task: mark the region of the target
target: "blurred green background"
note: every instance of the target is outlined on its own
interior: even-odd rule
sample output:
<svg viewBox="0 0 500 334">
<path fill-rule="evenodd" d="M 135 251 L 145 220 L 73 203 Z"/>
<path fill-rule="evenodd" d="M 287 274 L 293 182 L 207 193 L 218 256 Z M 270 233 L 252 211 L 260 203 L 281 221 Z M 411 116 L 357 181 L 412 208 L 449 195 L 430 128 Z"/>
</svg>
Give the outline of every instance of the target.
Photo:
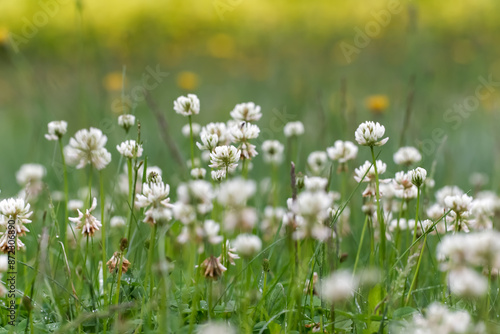
<svg viewBox="0 0 500 334">
<path fill-rule="evenodd" d="M 50 164 L 59 158 L 54 144 L 43 138 L 47 121 L 63 119 L 69 122 L 68 138 L 81 128 L 100 127 L 109 137 L 107 148 L 112 152 L 115 168 L 120 158 L 114 147 L 125 138 L 115 119 L 122 111 L 122 73 L 126 67 L 125 97 L 130 96 L 144 86 L 142 78 L 153 70 L 161 71 L 161 81 L 148 91 L 168 120 L 172 134 L 188 158 L 188 141 L 179 134 L 187 119 L 173 113 L 174 98 L 192 92 L 200 97 L 202 109 L 195 122 L 225 121 L 236 103 L 251 101 L 261 105 L 264 116 L 258 124 L 262 130 L 262 139 L 283 139 L 282 126 L 289 120 L 302 120 L 307 131 L 301 142 L 301 170 L 310 150 L 323 150 L 337 139 L 354 140 L 354 131 L 360 121 L 371 119 L 385 124 L 390 139 L 380 156 L 389 163 L 388 176 L 397 171 L 392 161 L 392 153 L 403 143 L 420 147 L 424 153 L 423 167 L 429 168 L 439 152 L 436 178 L 438 186 L 451 182 L 469 190 L 468 176 L 475 171 L 490 174 L 491 188 L 496 189 L 500 176 L 500 3 L 494 0 L 429 1 L 233 0 L 194 1 L 110 0 L 55 1 L 0 0 L 0 187 L 3 197 L 18 192 L 14 174 L 22 163 L 35 162 L 46 164 L 49 176 L 55 173 Z M 161 166 L 170 179 L 181 179 L 177 167 L 161 138 L 155 118 L 143 99 L 131 97 L 130 110 L 142 123 L 142 136 L 150 163 Z M 404 139 L 400 137 L 410 94 L 413 101 Z M 254 173 L 259 173 L 267 167 L 257 157 Z M 368 151 L 360 150 L 359 164 L 368 158 Z M 436 150 L 445 134 L 448 138 L 441 152 Z M 487 87 L 481 87 L 483 80 L 495 82 Z M 346 46 L 352 52 L 346 56 Z"/>
</svg>

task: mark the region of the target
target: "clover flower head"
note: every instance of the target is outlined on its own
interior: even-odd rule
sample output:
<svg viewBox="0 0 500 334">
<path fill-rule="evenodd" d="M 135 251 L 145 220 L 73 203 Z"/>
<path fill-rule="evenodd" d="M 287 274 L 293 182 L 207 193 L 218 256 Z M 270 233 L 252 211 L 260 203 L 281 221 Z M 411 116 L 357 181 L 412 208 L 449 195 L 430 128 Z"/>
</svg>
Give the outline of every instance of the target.
<svg viewBox="0 0 500 334">
<path fill-rule="evenodd" d="M 368 146 L 382 146 L 387 142 L 389 138 L 381 139 L 385 132 L 385 127 L 377 122 L 376 123 L 371 121 L 367 121 L 362 123 L 361 123 L 355 132 L 355 138 L 359 145 Z"/>
<path fill-rule="evenodd" d="M 393 158 L 395 163 L 399 165 L 410 166 L 417 163 L 421 161 L 422 157 L 419 151 L 415 147 L 411 147 L 409 146 L 407 147 L 403 147 L 399 148 L 397 152 L 394 154 Z"/>
<path fill-rule="evenodd" d="M 118 117 L 118 124 L 127 131 L 135 124 L 135 116 L 131 114 L 123 114 Z"/>
<path fill-rule="evenodd" d="M 83 129 L 78 131 L 73 138 L 70 138 L 69 145 L 65 146 L 64 153 L 68 164 L 75 165 L 78 170 L 84 167 L 88 164 L 90 164 L 97 169 L 100 170 L 107 166 L 111 160 L 111 155 L 104 147 L 107 141 L 107 136 L 103 134 L 101 130 L 95 128 Z"/>
<path fill-rule="evenodd" d="M 67 131 L 67 123 L 68 122 L 60 120 L 62 121 L 53 121 L 48 123 L 48 134 L 45 134 L 45 138 L 50 141 L 55 141 L 60 139 Z"/>
<path fill-rule="evenodd" d="M 200 110 L 200 102 L 198 98 L 195 94 L 188 94 L 186 98 L 186 96 L 182 96 L 178 97 L 176 101 L 174 101 L 174 110 L 179 114 L 185 116 L 189 116 L 199 114 Z"/>
<path fill-rule="evenodd" d="M 337 140 L 332 147 L 327 147 L 327 153 L 329 158 L 334 161 L 338 160 L 340 164 L 348 161 L 356 158 L 358 151 L 358 147 L 353 143 L 349 141 L 345 141 Z"/>
<path fill-rule="evenodd" d="M 143 148 L 141 144 L 137 144 L 135 140 L 127 140 L 116 147 L 119 153 L 124 157 L 130 159 L 141 157 L 143 152 Z"/>
<path fill-rule="evenodd" d="M 92 215 L 92 211 L 96 209 L 97 201 L 94 196 L 91 208 L 87 209 L 84 215 L 79 209 L 77 210 L 79 215 L 78 217 L 70 217 L 69 220 L 76 224 L 76 228 L 82 230 L 82 234 L 92 237 L 95 233 L 102 226 L 100 221 Z"/>
<path fill-rule="evenodd" d="M 230 113 L 230 115 L 234 120 L 242 122 L 242 121 L 247 122 L 254 122 L 259 120 L 262 116 L 261 107 L 252 102 L 237 104 L 234 108 Z"/>
</svg>

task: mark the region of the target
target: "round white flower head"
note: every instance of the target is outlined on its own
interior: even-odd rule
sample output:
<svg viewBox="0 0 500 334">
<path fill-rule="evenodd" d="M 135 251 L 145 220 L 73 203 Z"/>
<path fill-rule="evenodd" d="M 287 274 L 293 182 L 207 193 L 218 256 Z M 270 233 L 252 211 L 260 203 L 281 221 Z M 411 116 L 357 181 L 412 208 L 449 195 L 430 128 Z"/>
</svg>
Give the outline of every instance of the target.
<svg viewBox="0 0 500 334">
<path fill-rule="evenodd" d="M 34 213 L 30 209 L 30 204 L 25 202 L 23 198 L 8 198 L 0 201 L 0 214 L 5 217 L 0 217 L 0 225 L 6 225 L 8 222 L 8 220 L 15 220 L 14 226 L 15 224 L 16 233 L 21 236 L 25 235 L 29 230 L 23 225 L 31 223 L 30 216 Z"/>
<path fill-rule="evenodd" d="M 159 221 L 168 221 L 172 219 L 172 204 L 171 206 L 169 197 L 170 188 L 168 184 L 163 183 L 161 176 L 154 172 L 151 172 L 148 176 L 147 182 L 143 183 L 142 194 L 136 194 L 136 205 L 140 208 L 145 207 L 149 209 L 145 213 L 145 218 L 142 222 L 153 224 L 155 224 Z"/>
<path fill-rule="evenodd" d="M 68 201 L 68 210 L 73 211 L 75 211 L 79 209 L 82 209 L 84 204 L 82 200 L 74 199 Z"/>
<path fill-rule="evenodd" d="M 472 197 L 467 195 L 468 194 L 465 194 L 461 195 L 454 195 L 445 197 L 444 202 L 446 207 L 450 209 L 451 209 L 458 214 L 460 214 L 470 210 L 473 199 Z"/>
<path fill-rule="evenodd" d="M 201 129 L 201 125 L 193 122 L 192 125 L 193 136 L 196 137 L 200 135 Z M 190 136 L 190 130 L 191 132 L 190 126 L 191 125 L 187 124 L 182 127 L 182 130 L 181 130 L 184 137 L 189 138 Z"/>
<path fill-rule="evenodd" d="M 262 246 L 262 242 L 259 237 L 251 234 L 239 234 L 233 243 L 234 248 L 235 248 L 239 255 L 246 257 L 251 257 L 257 254 L 261 250 Z"/>
<path fill-rule="evenodd" d="M 203 168 L 195 168 L 190 171 L 190 174 L 193 179 L 204 179 L 206 174 L 206 170 Z"/>
<path fill-rule="evenodd" d="M 214 134 L 218 136 L 219 141 L 220 145 L 227 144 L 229 133 L 228 135 L 228 130 L 226 124 L 221 122 L 216 122 L 218 123 L 209 123 L 202 128 L 200 133 L 200 137 L 202 137 L 205 133 L 205 135 Z"/>
<path fill-rule="evenodd" d="M 79 217 L 70 217 L 69 220 L 76 224 L 76 228 L 82 230 L 82 234 L 92 237 L 96 231 L 100 229 L 101 223 L 97 218 L 92 215 L 92 211 L 96 209 L 97 201 L 95 197 L 93 199 L 92 206 L 86 210 L 85 216 L 78 208 Z"/>
<path fill-rule="evenodd" d="M 299 136 L 303 134 L 304 132 L 304 127 L 303 123 L 299 121 L 294 121 L 296 122 L 291 122 L 287 123 L 284 127 L 284 135 L 287 137 Z"/>
<path fill-rule="evenodd" d="M 407 147 L 403 147 L 399 148 L 397 152 L 394 154 L 393 158 L 395 163 L 399 165 L 409 166 L 417 163 L 421 161 L 422 157 L 419 151 L 415 147 L 411 147 L 409 146 Z"/>
<path fill-rule="evenodd" d="M 333 304 L 345 301 L 352 297 L 354 292 L 357 288 L 358 284 L 358 279 L 352 275 L 352 273 L 346 270 L 340 270 L 335 272 L 327 278 L 322 281 L 322 295 L 321 297 L 326 300 Z"/>
<path fill-rule="evenodd" d="M 200 110 L 200 102 L 197 96 L 193 94 L 188 94 L 187 97 L 183 96 L 178 97 L 176 101 L 174 101 L 174 108 L 175 112 L 184 116 L 189 116 L 199 114 Z"/>
<path fill-rule="evenodd" d="M 475 270 L 465 267 L 461 268 L 455 269 L 449 272 L 448 277 L 450 291 L 458 296 L 462 297 L 473 298 L 480 297 L 486 294 L 488 287 L 488 283 L 486 278 L 475 271 Z"/>
<path fill-rule="evenodd" d="M 308 166 L 313 174 L 320 174 L 326 167 L 328 160 L 328 158 L 326 152 L 322 151 L 316 151 L 310 153 L 307 160 Z"/>
<path fill-rule="evenodd" d="M 370 121 L 366 121 L 368 122 L 361 123 L 355 132 L 355 138 L 358 144 L 365 146 L 382 146 L 387 142 L 389 138 L 380 139 L 384 136 L 385 131 L 385 127 L 377 122 L 377 123 Z"/>
<path fill-rule="evenodd" d="M 371 182 L 375 180 L 375 169 L 371 162 L 367 161 L 365 161 L 365 163 L 361 166 L 355 169 L 355 174 L 354 179 L 358 182 Z M 385 173 L 387 166 L 383 161 L 379 160 L 376 161 L 377 171 L 379 175 Z"/>
<path fill-rule="evenodd" d="M 446 186 L 436 191 L 435 195 L 437 203 L 444 207 L 445 206 L 446 206 L 444 201 L 446 197 L 451 196 L 461 195 L 465 193 L 458 187 L 456 186 Z"/>
<path fill-rule="evenodd" d="M 103 134 L 101 130 L 91 127 L 89 130 L 85 129 L 80 130 L 75 134 L 74 138 L 70 138 L 69 145 L 65 146 L 64 153 L 69 165 L 76 165 L 77 170 L 84 167 L 88 164 L 90 164 L 97 169 L 100 170 L 107 166 L 111 160 L 111 155 L 104 147 L 107 141 L 107 136 Z"/>
<path fill-rule="evenodd" d="M 265 140 L 262 145 L 262 149 L 264 156 L 264 161 L 268 163 L 275 164 L 279 164 L 283 161 L 283 157 L 284 147 L 279 141 L 275 140 Z"/>
<path fill-rule="evenodd" d="M 39 164 L 23 164 L 19 170 L 16 174 L 16 179 L 19 185 L 23 187 L 31 183 L 31 184 L 40 182 L 46 174 L 46 170 L 44 166 Z"/>
<path fill-rule="evenodd" d="M 110 220 L 110 226 L 113 227 L 119 227 L 126 226 L 126 218 L 121 216 L 113 216 Z"/>
<path fill-rule="evenodd" d="M 304 185 L 306 190 L 313 191 L 325 191 L 328 183 L 328 181 L 326 178 L 318 177 L 311 177 L 305 176 L 304 181 Z"/>
<path fill-rule="evenodd" d="M 131 114 L 123 114 L 118 117 L 118 124 L 127 131 L 135 124 L 135 116 Z"/>
<path fill-rule="evenodd" d="M 419 187 L 425 182 L 427 174 L 426 170 L 420 167 L 416 167 L 418 168 L 411 170 L 408 172 L 408 176 L 413 184 L 417 187 Z"/>
<path fill-rule="evenodd" d="M 257 138 L 260 132 L 260 130 L 257 125 L 246 122 L 242 122 L 240 125 L 233 126 L 229 129 L 232 143 L 241 143 L 248 142 L 248 140 Z"/>
<path fill-rule="evenodd" d="M 127 140 L 116 147 L 118 151 L 123 157 L 131 159 L 141 157 L 143 152 L 143 148 L 141 144 L 137 144 L 135 140 Z"/>
<path fill-rule="evenodd" d="M 225 145 L 223 146 L 219 146 L 215 148 L 213 152 L 210 153 L 210 163 L 209 167 L 214 168 L 232 170 L 236 168 L 241 155 L 241 151 L 236 148 L 237 147 Z"/>
<path fill-rule="evenodd" d="M 256 190 L 256 185 L 254 181 L 250 180 L 246 180 L 238 177 L 227 181 L 221 184 L 218 194 L 217 199 L 219 203 L 225 206 L 242 207 L 246 205 L 247 200 L 255 194 Z"/>
<path fill-rule="evenodd" d="M 48 140 L 53 141 L 60 139 L 67 131 L 67 122 L 65 121 L 53 121 L 48 123 L 48 134 L 45 134 L 45 138 Z"/>
<path fill-rule="evenodd" d="M 206 220 L 203 225 L 204 235 L 205 236 L 209 243 L 214 245 L 219 244 L 223 241 L 223 237 L 219 235 L 220 228 L 219 224 L 212 220 Z"/>
<path fill-rule="evenodd" d="M 298 195 L 294 211 L 298 214 L 304 217 L 307 221 L 311 223 L 315 223 L 318 221 L 323 221 L 329 217 L 329 209 L 332 204 L 332 197 L 327 193 L 323 190 L 324 191 L 303 191 Z"/>
<path fill-rule="evenodd" d="M 215 322 L 209 322 L 198 327 L 197 334 L 236 334 L 236 330 L 228 325 L 224 323 L 220 322 L 221 323 Z"/>
<path fill-rule="evenodd" d="M 201 142 L 201 143 L 197 142 L 196 144 L 200 150 L 206 150 L 211 151 L 216 147 L 218 146 L 219 140 L 218 135 L 216 134 L 210 134 L 206 132 L 202 132 L 200 136 Z"/>
<path fill-rule="evenodd" d="M 237 104 L 234 108 L 230 113 L 230 115 L 234 120 L 239 121 L 251 122 L 258 121 L 262 116 L 261 107 L 252 102 Z"/>
<path fill-rule="evenodd" d="M 407 325 L 401 333 L 418 334 L 425 334 L 438 333 L 442 334 L 461 333 L 482 333 L 485 331 L 469 331 L 471 326 L 471 318 L 468 312 L 462 310 L 454 311 L 448 310 L 447 307 L 438 303 L 432 303 L 427 309 L 425 313 L 425 317 L 419 313 L 415 314 L 412 321 Z"/>
<path fill-rule="evenodd" d="M 344 163 L 348 161 L 356 158 L 358 151 L 358 147 L 353 143 L 349 141 L 345 141 L 337 140 L 332 147 L 327 148 L 327 152 L 328 156 L 331 160 L 337 160 L 341 163 Z"/>
<path fill-rule="evenodd" d="M 226 171 L 223 169 L 219 169 L 221 170 L 215 170 L 211 171 L 211 177 L 214 181 L 219 182 L 220 182 L 226 178 Z"/>
</svg>

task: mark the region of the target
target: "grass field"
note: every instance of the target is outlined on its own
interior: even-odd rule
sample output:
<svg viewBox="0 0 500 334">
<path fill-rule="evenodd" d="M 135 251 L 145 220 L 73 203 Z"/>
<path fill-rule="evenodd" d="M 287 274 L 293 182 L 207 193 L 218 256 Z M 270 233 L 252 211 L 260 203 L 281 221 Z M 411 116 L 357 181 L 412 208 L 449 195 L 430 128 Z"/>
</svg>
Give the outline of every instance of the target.
<svg viewBox="0 0 500 334">
<path fill-rule="evenodd" d="M 500 87 L 499 3 L 491 0 L 454 2 L 450 1 L 245 1 L 241 0 L 187 1 L 5 1 L 0 1 L 0 200 L 0 250 L 0 332 L 169 333 L 495 333 L 499 330 L 500 198 L 497 194 L 500 177 Z M 18 238 L 25 245 L 14 252 L 8 246 Z M 129 129 L 123 129 L 124 114 L 134 116 Z"/>
</svg>

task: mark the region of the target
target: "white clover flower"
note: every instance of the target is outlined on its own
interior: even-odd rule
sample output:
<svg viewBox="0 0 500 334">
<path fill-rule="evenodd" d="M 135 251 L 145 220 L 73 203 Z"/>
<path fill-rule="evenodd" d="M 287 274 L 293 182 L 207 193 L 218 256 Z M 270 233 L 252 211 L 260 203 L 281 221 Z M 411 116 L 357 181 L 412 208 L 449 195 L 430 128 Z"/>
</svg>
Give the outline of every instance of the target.
<svg viewBox="0 0 500 334">
<path fill-rule="evenodd" d="M 313 223 L 327 219 L 329 215 L 329 209 L 332 204 L 332 198 L 329 194 L 324 191 L 304 191 L 299 194 L 296 201 L 293 211 L 297 214 L 304 217 L 308 222 Z"/>
<path fill-rule="evenodd" d="M 231 265 L 235 266 L 235 260 L 240 258 L 236 253 L 236 249 L 231 247 L 229 240 L 226 240 L 226 258 Z M 218 257 L 219 261 L 222 261 L 222 254 Z"/>
<path fill-rule="evenodd" d="M 358 144 L 365 146 L 382 146 L 387 142 L 389 138 L 380 139 L 384 136 L 385 131 L 385 127 L 377 122 L 377 123 L 370 121 L 366 121 L 368 122 L 361 123 L 355 132 L 355 138 Z"/>
<path fill-rule="evenodd" d="M 67 122 L 65 121 L 53 121 L 48 123 L 48 134 L 45 134 L 45 138 L 50 141 L 55 141 L 60 139 L 67 131 Z"/>
<path fill-rule="evenodd" d="M 358 183 L 361 182 L 371 182 L 375 181 L 376 177 L 375 176 L 375 169 L 371 162 L 367 161 L 365 161 L 365 163 L 359 167 L 355 169 L 355 174 L 354 178 Z M 387 166 L 383 161 L 377 159 L 376 163 L 377 171 L 379 175 L 385 173 Z"/>
<path fill-rule="evenodd" d="M 232 126 L 229 130 L 230 135 L 232 143 L 243 143 L 247 142 L 251 139 L 256 139 L 261 131 L 257 125 L 246 122 L 242 122 L 242 123 L 236 126 Z"/>
<path fill-rule="evenodd" d="M 254 208 L 244 207 L 237 207 L 236 210 L 229 211 L 224 218 L 224 229 L 231 233 L 237 228 L 241 231 L 246 231 L 250 232 L 255 226 L 258 220 L 258 216 L 257 212 Z"/>
<path fill-rule="evenodd" d="M 469 331 L 471 326 L 471 316 L 465 311 L 460 310 L 456 311 L 451 311 L 445 306 L 438 303 L 432 303 L 427 309 L 425 313 L 425 317 L 419 313 L 414 316 L 411 322 L 405 327 L 401 333 L 418 334 L 444 334 L 473 333 Z M 482 333 L 474 331 L 474 333 Z"/>
<path fill-rule="evenodd" d="M 215 149 L 218 145 L 219 141 L 219 139 L 217 134 L 209 134 L 205 132 L 202 132 L 200 136 L 201 142 L 201 143 L 197 142 L 196 144 L 200 150 L 206 150 L 211 151 Z"/>
<path fill-rule="evenodd" d="M 345 301 L 351 298 L 354 292 L 357 288 L 359 283 L 357 277 L 354 277 L 350 271 L 344 270 L 340 270 L 335 272 L 321 282 L 321 298 L 329 302 L 334 304 Z"/>
<path fill-rule="evenodd" d="M 460 214 L 470 210 L 473 199 L 472 197 L 467 195 L 468 194 L 465 194 L 461 195 L 456 195 L 448 196 L 444 198 L 444 202 L 446 207 L 452 210 L 458 214 Z"/>
<path fill-rule="evenodd" d="M 19 185 L 24 187 L 30 184 L 40 183 L 42 179 L 46 174 L 46 170 L 44 166 L 39 164 L 23 164 L 19 170 L 16 174 L 16 179 Z"/>
<path fill-rule="evenodd" d="M 126 218 L 121 216 L 113 216 L 110 220 L 110 226 L 114 228 L 119 227 L 126 226 Z"/>
<path fill-rule="evenodd" d="M 279 141 L 275 140 L 267 140 L 265 141 L 264 141 L 261 147 L 262 147 L 264 161 L 267 163 L 275 164 L 279 164 L 283 161 L 283 157 L 284 147 Z"/>
<path fill-rule="evenodd" d="M 29 219 L 33 213 L 30 209 L 30 204 L 25 202 L 23 198 L 8 198 L 0 201 L 0 214 L 4 216 L 2 225 L 8 224 L 8 220 L 15 220 L 15 225 L 16 233 L 21 236 L 25 235 L 29 230 L 23 225 L 33 222 Z"/>
<path fill-rule="evenodd" d="M 261 108 L 260 106 L 256 105 L 252 102 L 237 104 L 234 108 L 230 113 L 230 115 L 234 120 L 242 122 L 242 121 L 247 122 L 251 122 L 258 121 L 262 117 Z"/>
<path fill-rule="evenodd" d="M 193 180 L 186 183 L 181 184 L 177 189 L 177 193 L 178 201 L 186 205 L 190 205 L 195 207 L 196 211 L 202 215 L 206 214 L 212 210 L 212 200 L 215 195 L 212 186 L 209 182 L 202 180 Z"/>
<path fill-rule="evenodd" d="M 211 177 L 214 181 L 219 182 L 220 182 L 226 178 L 226 171 L 223 169 L 219 169 L 221 170 L 217 170 L 211 171 Z"/>
<path fill-rule="evenodd" d="M 328 179 L 320 177 L 311 177 L 305 176 L 304 181 L 304 185 L 306 190 L 314 192 L 315 191 L 326 191 L 326 187 L 328 183 Z"/>
<path fill-rule="evenodd" d="M 68 164 L 75 165 L 78 170 L 89 164 L 100 170 L 107 166 L 111 160 L 111 155 L 104 147 L 107 141 L 107 136 L 103 134 L 101 130 L 94 128 L 90 128 L 89 130 L 85 129 L 80 130 L 75 134 L 74 138 L 70 138 L 69 145 L 65 146 L 64 153 Z"/>
<path fill-rule="evenodd" d="M 475 271 L 475 270 L 465 267 L 456 269 L 450 271 L 448 275 L 448 279 L 450 291 L 454 294 L 461 297 L 476 298 L 485 295 L 488 289 L 488 283 L 486 278 Z"/>
<path fill-rule="evenodd" d="M 328 158 L 326 152 L 322 151 L 316 151 L 309 154 L 307 161 L 308 166 L 312 173 L 316 174 L 317 175 L 319 174 L 325 169 L 328 162 Z"/>
<path fill-rule="evenodd" d="M 422 157 L 419 151 L 414 147 L 409 146 L 407 147 L 403 147 L 399 148 L 397 152 L 394 154 L 393 158 L 395 163 L 399 165 L 410 166 L 417 163 L 421 161 Z"/>
<path fill-rule="evenodd" d="M 143 149 L 142 145 L 138 144 L 137 144 L 135 140 L 126 140 L 126 141 L 121 143 L 121 144 L 116 146 L 116 147 L 118 151 L 123 157 L 131 159 L 137 158 L 142 156 L 143 150 Z"/>
<path fill-rule="evenodd" d="M 118 124 L 127 131 L 135 124 L 135 116 L 131 114 L 123 114 L 118 117 Z"/>
<path fill-rule="evenodd" d="M 220 145 L 224 145 L 228 143 L 229 138 L 228 129 L 225 123 L 219 122 L 215 123 L 211 122 L 213 123 L 209 123 L 202 128 L 200 133 L 200 137 L 204 136 L 202 135 L 208 136 L 206 135 L 214 134 L 218 136 L 219 141 Z"/>
<path fill-rule="evenodd" d="M 178 97 L 176 101 L 174 101 L 174 110 L 179 114 L 185 116 L 189 116 L 199 114 L 200 110 L 200 102 L 198 98 L 195 94 L 188 94 L 187 97 L 183 96 Z"/>
<path fill-rule="evenodd" d="M 338 160 L 340 164 L 341 163 L 346 163 L 347 161 L 355 159 L 357 155 L 358 151 L 358 147 L 353 143 L 349 141 L 345 141 L 337 140 L 332 147 L 327 147 L 327 153 L 329 158 L 334 161 Z"/>
<path fill-rule="evenodd" d="M 247 201 L 255 194 L 256 190 L 256 185 L 254 181 L 250 180 L 246 180 L 238 177 L 227 181 L 221 184 L 217 197 L 219 203 L 225 206 L 237 207 L 241 207 L 245 206 Z"/>
<path fill-rule="evenodd" d="M 146 216 L 143 222 L 154 224 L 161 220 L 170 221 L 172 216 L 170 200 L 169 195 L 170 189 L 169 185 L 164 183 L 159 175 L 154 172 L 148 175 L 148 182 L 143 183 L 142 194 L 136 194 L 136 203 L 137 207 L 142 208 L 142 207 L 149 208 L 145 213 Z"/>
<path fill-rule="evenodd" d="M 250 160 L 251 159 L 258 155 L 258 153 L 256 150 L 256 146 L 247 142 L 240 144 L 238 148 L 241 152 L 241 158 Z M 248 168 L 251 169 L 252 164 L 248 164 Z"/>
<path fill-rule="evenodd" d="M 446 186 L 436 191 L 435 195 L 437 203 L 444 207 L 446 206 L 444 201 L 446 197 L 451 196 L 464 194 L 464 193 L 459 187 L 455 186 Z"/>
<path fill-rule="evenodd" d="M 212 168 L 225 169 L 230 171 L 235 169 L 240 158 L 241 152 L 240 150 L 233 146 L 223 145 L 225 146 L 219 146 L 215 148 L 213 152 L 210 153 L 210 160 L 211 164 L 208 166 Z"/>
<path fill-rule="evenodd" d="M 11 236 L 6 232 L 1 235 L 0 240 L 0 252 L 7 253 L 12 251 Z M 16 247 L 17 250 L 24 249 L 26 248 L 24 243 L 22 242 L 20 238 L 17 238 L 17 242 Z"/>
<path fill-rule="evenodd" d="M 248 234 L 239 234 L 233 242 L 233 246 L 240 255 L 246 257 L 251 257 L 257 254 L 261 250 L 262 246 L 262 242 L 259 237 L 254 235 Z"/>
<path fill-rule="evenodd" d="M 92 237 L 96 231 L 100 229 L 101 223 L 97 218 L 92 215 L 92 211 L 96 209 L 97 201 L 94 196 L 91 208 L 87 209 L 85 215 L 78 209 L 79 217 L 73 217 L 67 218 L 72 222 L 76 224 L 76 228 L 82 230 L 82 234 Z"/>
<path fill-rule="evenodd" d="M 193 179 L 204 179 L 206 174 L 206 170 L 203 168 L 195 168 L 190 171 L 190 174 Z"/>
<path fill-rule="evenodd" d="M 427 174 L 426 170 L 420 167 L 416 167 L 418 168 L 411 170 L 408 172 L 408 176 L 413 184 L 417 187 L 419 187 L 425 182 Z"/>
<path fill-rule="evenodd" d="M 68 210 L 71 211 L 75 211 L 83 208 L 84 204 L 82 200 L 74 199 L 68 201 Z"/>
<path fill-rule="evenodd" d="M 193 136 L 196 137 L 200 135 L 201 129 L 201 125 L 193 122 L 192 124 L 192 128 Z M 184 137 L 189 138 L 190 138 L 191 133 L 191 129 L 189 124 L 187 124 L 183 126 L 181 131 Z"/>
<path fill-rule="evenodd" d="M 202 325 L 198 327 L 197 334 L 237 334 L 236 330 L 232 327 L 224 323 L 220 322 L 209 322 L 207 323 Z"/>
<path fill-rule="evenodd" d="M 411 182 L 411 176 L 403 171 L 402 171 L 395 173 L 394 181 L 394 185 L 396 189 L 406 189 L 411 188 L 415 185 Z"/>
<path fill-rule="evenodd" d="M 291 122 L 287 123 L 284 127 L 284 135 L 289 138 L 290 137 L 296 137 L 302 135 L 304 132 L 304 127 L 303 123 L 299 121 L 294 121 L 296 122 Z"/>
<path fill-rule="evenodd" d="M 219 235 L 220 228 L 219 224 L 212 220 L 206 220 L 203 226 L 204 234 L 207 239 L 209 243 L 214 245 L 219 244 L 223 241 L 223 237 Z"/>
</svg>

